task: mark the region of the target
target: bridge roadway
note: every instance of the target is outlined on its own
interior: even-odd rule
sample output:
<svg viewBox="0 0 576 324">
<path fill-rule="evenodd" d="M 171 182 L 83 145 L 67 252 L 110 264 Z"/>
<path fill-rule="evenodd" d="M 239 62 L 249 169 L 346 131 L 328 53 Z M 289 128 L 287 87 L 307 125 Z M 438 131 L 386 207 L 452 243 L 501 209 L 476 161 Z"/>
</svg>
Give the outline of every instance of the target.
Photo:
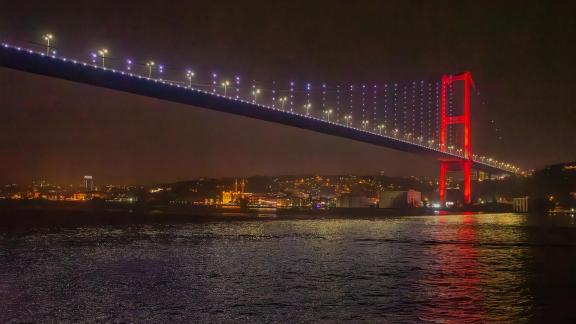
<svg viewBox="0 0 576 324">
<path fill-rule="evenodd" d="M 156 79 L 152 79 L 123 71 L 105 68 L 88 63 L 56 56 L 49 56 L 42 53 L 5 44 L 0 45 L 0 67 L 8 68 L 57 78 L 164 100 L 233 114 L 305 129 L 406 152 L 425 155 L 440 160 L 462 160 L 462 157 L 455 153 L 442 151 L 438 149 L 371 131 L 350 127 L 334 122 L 329 122 L 323 119 L 282 110 L 246 101 L 187 87 Z M 496 174 L 513 173 L 508 170 L 480 161 L 473 160 L 471 167 Z"/>
</svg>

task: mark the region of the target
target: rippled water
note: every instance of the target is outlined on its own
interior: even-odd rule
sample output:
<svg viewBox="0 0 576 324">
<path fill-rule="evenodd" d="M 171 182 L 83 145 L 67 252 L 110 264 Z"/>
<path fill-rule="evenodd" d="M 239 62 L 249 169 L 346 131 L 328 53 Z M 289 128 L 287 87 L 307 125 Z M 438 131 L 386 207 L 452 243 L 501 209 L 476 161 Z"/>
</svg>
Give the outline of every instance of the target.
<svg viewBox="0 0 576 324">
<path fill-rule="evenodd" d="M 37 230 L 26 235 L 6 233 L 0 235 L 0 321 L 75 322 L 79 321 L 230 322 L 260 321 L 265 322 L 340 321 L 399 322 L 428 321 L 513 322 L 544 321 L 548 319 L 575 319 L 573 289 L 576 285 L 576 230 L 571 219 L 532 218 L 514 214 L 386 218 L 382 219 L 263 220 L 121 227 L 106 226 L 56 230 Z"/>
</svg>

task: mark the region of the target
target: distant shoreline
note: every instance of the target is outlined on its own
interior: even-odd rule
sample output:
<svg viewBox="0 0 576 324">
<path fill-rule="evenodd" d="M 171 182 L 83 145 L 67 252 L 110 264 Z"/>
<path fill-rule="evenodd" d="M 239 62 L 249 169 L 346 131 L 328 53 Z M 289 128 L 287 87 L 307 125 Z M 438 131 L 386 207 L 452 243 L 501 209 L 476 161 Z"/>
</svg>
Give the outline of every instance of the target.
<svg viewBox="0 0 576 324">
<path fill-rule="evenodd" d="M 320 219 L 371 219 L 410 216 L 430 216 L 437 215 L 438 211 L 426 208 L 396 209 L 361 208 L 337 208 L 326 210 L 244 210 L 237 209 L 231 210 L 200 206 L 175 208 L 171 206 L 147 206 L 135 204 L 114 204 L 90 201 L 86 202 L 16 201 L 0 201 L 0 231 L 24 230 L 43 227 L 72 227 L 106 225 L 169 224 L 192 222 L 214 222 L 295 219 L 307 220 Z M 444 214 L 456 214 L 463 211 L 455 210 L 450 212 L 441 211 Z"/>
</svg>

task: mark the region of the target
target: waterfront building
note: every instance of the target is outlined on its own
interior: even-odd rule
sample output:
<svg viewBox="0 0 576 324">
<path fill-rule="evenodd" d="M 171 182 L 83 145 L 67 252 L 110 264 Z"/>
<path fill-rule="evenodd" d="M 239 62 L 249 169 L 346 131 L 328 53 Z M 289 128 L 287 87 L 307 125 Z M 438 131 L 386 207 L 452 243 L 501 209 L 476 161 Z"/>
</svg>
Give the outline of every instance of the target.
<svg viewBox="0 0 576 324">
<path fill-rule="evenodd" d="M 413 190 L 408 190 L 406 191 L 381 191 L 379 194 L 379 201 L 378 208 L 396 208 L 417 207 L 421 207 L 421 192 Z"/>
<path fill-rule="evenodd" d="M 234 190 L 222 191 L 222 195 L 221 204 L 225 205 L 230 204 L 237 204 L 241 200 L 247 198 L 253 194 L 245 192 L 246 180 L 242 178 L 240 185 L 236 179 L 234 185 Z"/>
<path fill-rule="evenodd" d="M 368 208 L 372 206 L 372 205 L 369 199 L 365 196 L 356 195 L 350 194 L 342 194 L 336 201 L 336 207 L 339 208 Z"/>
<path fill-rule="evenodd" d="M 72 200 L 77 201 L 84 201 L 88 199 L 88 195 L 86 193 L 80 192 L 74 192 L 72 196 Z"/>
<path fill-rule="evenodd" d="M 513 211 L 516 212 L 520 213 L 524 213 L 528 212 L 528 202 L 529 198 L 527 197 L 523 197 L 519 198 L 513 198 L 512 202 L 513 206 Z"/>
<path fill-rule="evenodd" d="M 311 202 L 309 198 L 304 197 L 300 196 L 288 196 L 290 197 L 278 198 L 277 201 L 277 208 L 299 208 L 310 207 Z"/>
</svg>

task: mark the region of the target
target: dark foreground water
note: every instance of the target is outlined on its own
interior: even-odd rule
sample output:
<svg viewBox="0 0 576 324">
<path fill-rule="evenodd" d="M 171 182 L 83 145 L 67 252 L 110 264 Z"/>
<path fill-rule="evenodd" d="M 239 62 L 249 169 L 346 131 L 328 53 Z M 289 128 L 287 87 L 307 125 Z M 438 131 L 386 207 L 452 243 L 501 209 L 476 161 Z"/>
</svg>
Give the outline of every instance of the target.
<svg viewBox="0 0 576 324">
<path fill-rule="evenodd" d="M 570 215 L 538 217 L 510 214 L 488 215 L 433 216 L 377 219 L 265 220 L 112 227 L 107 226 L 54 230 L 37 229 L 26 234 L 0 233 L 0 321 L 69 322 L 199 322 L 302 322 L 315 321 L 420 322 L 424 321 L 511 322 L 555 322 L 576 320 L 576 228 Z"/>
</svg>

